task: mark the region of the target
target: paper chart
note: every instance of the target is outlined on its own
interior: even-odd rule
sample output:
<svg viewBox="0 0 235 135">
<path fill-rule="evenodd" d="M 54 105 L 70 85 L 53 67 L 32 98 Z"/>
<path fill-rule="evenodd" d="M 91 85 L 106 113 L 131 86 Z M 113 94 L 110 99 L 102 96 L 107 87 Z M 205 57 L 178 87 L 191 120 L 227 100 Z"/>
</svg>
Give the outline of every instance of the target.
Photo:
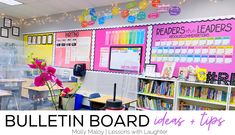
<svg viewBox="0 0 235 135">
<path fill-rule="evenodd" d="M 84 63 L 86 64 L 86 68 L 89 69 L 90 69 L 90 57 L 91 47 L 92 31 L 73 31 L 69 32 L 60 32 L 56 33 L 56 40 L 55 59 L 55 66 L 67 68 L 73 68 L 73 67 L 75 64 Z"/>
</svg>

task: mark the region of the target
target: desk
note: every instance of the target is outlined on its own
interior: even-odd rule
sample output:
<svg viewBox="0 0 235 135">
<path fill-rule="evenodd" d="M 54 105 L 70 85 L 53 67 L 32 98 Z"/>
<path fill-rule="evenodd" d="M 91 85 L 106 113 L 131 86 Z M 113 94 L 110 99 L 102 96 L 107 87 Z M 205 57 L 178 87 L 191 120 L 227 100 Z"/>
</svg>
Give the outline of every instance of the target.
<svg viewBox="0 0 235 135">
<path fill-rule="evenodd" d="M 104 96 L 97 98 L 89 99 L 90 102 L 93 102 L 93 107 L 96 108 L 103 108 L 105 106 L 106 102 L 106 100 L 110 99 L 114 99 L 113 98 L 112 96 Z M 120 97 L 115 98 L 121 100 L 122 100 L 122 104 L 124 105 L 127 110 L 130 105 L 132 103 L 137 101 L 136 99 L 134 100 L 128 98 Z"/>
<path fill-rule="evenodd" d="M 9 90 L 13 91 L 15 89 L 11 89 L 11 86 L 7 86 L 7 84 L 14 83 L 16 83 L 19 91 L 19 93 L 17 93 L 16 97 L 18 97 L 18 100 L 17 100 L 19 107 L 20 110 L 21 108 L 21 100 L 20 102 L 21 97 L 22 87 L 22 83 L 26 81 L 23 79 L 0 79 L 0 83 L 3 84 L 4 84 L 3 89 Z"/>
<path fill-rule="evenodd" d="M 28 89 L 29 94 L 29 98 L 33 99 L 34 101 L 34 110 L 37 110 L 38 101 L 41 101 L 41 99 L 46 99 L 46 100 L 48 99 L 49 89 L 47 86 L 43 86 L 39 87 L 34 86 L 32 87 L 24 87 L 22 88 Z M 58 86 L 54 86 L 53 89 L 54 91 L 61 90 L 59 91 L 63 90 L 63 88 Z M 59 108 L 63 108 L 62 103 L 62 99 L 63 98 L 59 97 Z"/>
<path fill-rule="evenodd" d="M 5 97 L 12 96 L 11 92 L 9 91 L 4 90 L 0 90 L 0 111 L 2 109 L 2 105 L 1 107 L 2 101 L 2 97 Z"/>
</svg>

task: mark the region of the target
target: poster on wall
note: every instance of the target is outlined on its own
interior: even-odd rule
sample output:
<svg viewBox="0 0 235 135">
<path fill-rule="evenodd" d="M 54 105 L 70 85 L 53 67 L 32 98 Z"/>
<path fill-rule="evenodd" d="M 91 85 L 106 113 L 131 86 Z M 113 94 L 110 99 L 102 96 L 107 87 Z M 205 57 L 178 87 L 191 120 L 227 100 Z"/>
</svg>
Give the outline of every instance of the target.
<svg viewBox="0 0 235 135">
<path fill-rule="evenodd" d="M 161 72 L 165 62 L 176 62 L 176 67 L 174 72 L 174 76 L 177 76 L 178 71 L 180 67 L 186 67 L 190 65 L 194 66 L 198 65 L 200 67 L 205 68 L 209 71 L 219 72 L 220 71 L 225 71 L 231 74 L 235 67 L 234 54 L 234 49 L 235 39 L 234 35 L 235 31 L 235 19 L 225 19 L 223 20 L 203 21 L 180 23 L 155 25 L 153 31 L 153 35 L 151 51 L 151 64 L 157 64 L 158 71 Z"/>
<path fill-rule="evenodd" d="M 114 28 L 98 30 L 96 32 L 96 41 L 94 64 L 94 70 L 98 71 L 111 72 L 142 72 L 144 67 L 145 54 L 146 50 L 146 44 L 147 26 L 135 26 L 137 27 L 118 28 Z M 128 61 L 131 63 L 125 62 L 123 61 Z M 130 56 L 133 55 L 135 56 Z M 141 60 L 136 60 L 139 59 Z"/>
<path fill-rule="evenodd" d="M 29 56 L 29 55 L 33 54 L 34 57 L 39 57 L 37 58 L 46 60 L 47 64 L 52 65 L 53 53 L 53 44 L 49 44 L 45 42 L 47 38 L 48 35 L 51 35 L 53 39 L 54 33 L 32 33 L 30 34 L 24 34 L 24 53 L 25 57 Z M 30 63 L 30 60 L 26 59 L 26 63 Z"/>
<path fill-rule="evenodd" d="M 90 57 L 91 47 L 92 35 L 92 31 L 72 31 L 68 32 L 60 32 L 56 33 L 56 38 L 55 57 L 55 61 L 54 65 L 58 67 L 69 68 L 73 68 L 75 64 L 84 63 L 86 64 L 86 68 L 89 69 L 90 69 Z"/>
</svg>

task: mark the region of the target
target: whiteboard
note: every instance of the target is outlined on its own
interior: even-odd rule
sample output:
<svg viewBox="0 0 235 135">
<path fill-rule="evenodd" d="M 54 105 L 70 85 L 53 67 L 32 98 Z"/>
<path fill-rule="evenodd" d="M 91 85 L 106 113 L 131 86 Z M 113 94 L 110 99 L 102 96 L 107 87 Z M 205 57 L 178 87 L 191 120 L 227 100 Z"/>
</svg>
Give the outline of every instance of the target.
<svg viewBox="0 0 235 135">
<path fill-rule="evenodd" d="M 140 68 L 141 61 L 141 57 L 142 47 L 111 47 L 110 50 L 109 69 L 111 70 L 128 71 L 138 72 Z"/>
</svg>

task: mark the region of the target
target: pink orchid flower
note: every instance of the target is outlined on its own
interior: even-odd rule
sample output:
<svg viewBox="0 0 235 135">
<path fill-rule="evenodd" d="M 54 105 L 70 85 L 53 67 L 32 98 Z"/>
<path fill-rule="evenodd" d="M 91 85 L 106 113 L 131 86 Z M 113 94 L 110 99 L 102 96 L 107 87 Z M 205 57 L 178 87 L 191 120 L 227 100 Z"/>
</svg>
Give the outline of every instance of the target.
<svg viewBox="0 0 235 135">
<path fill-rule="evenodd" d="M 53 75 L 55 74 L 56 70 L 56 69 L 50 66 L 48 66 L 47 69 L 47 73 Z"/>
<path fill-rule="evenodd" d="M 34 81 L 34 85 L 38 87 L 39 86 L 44 86 L 45 85 L 45 81 L 43 77 L 41 75 L 36 77 L 35 77 Z"/>
<path fill-rule="evenodd" d="M 33 64 L 28 64 L 29 67 L 33 69 L 39 69 L 44 71 L 45 69 L 46 71 L 46 63 L 40 60 L 36 59 L 33 59 L 35 60 L 31 63 Z"/>
<path fill-rule="evenodd" d="M 65 97 L 67 94 L 66 93 L 62 91 L 60 95 L 61 97 Z"/>
<path fill-rule="evenodd" d="M 67 94 L 72 91 L 71 90 L 71 89 L 67 87 L 62 91 Z"/>
<path fill-rule="evenodd" d="M 62 81 L 57 78 L 55 81 L 58 86 L 63 88 L 63 86 Z"/>
</svg>

